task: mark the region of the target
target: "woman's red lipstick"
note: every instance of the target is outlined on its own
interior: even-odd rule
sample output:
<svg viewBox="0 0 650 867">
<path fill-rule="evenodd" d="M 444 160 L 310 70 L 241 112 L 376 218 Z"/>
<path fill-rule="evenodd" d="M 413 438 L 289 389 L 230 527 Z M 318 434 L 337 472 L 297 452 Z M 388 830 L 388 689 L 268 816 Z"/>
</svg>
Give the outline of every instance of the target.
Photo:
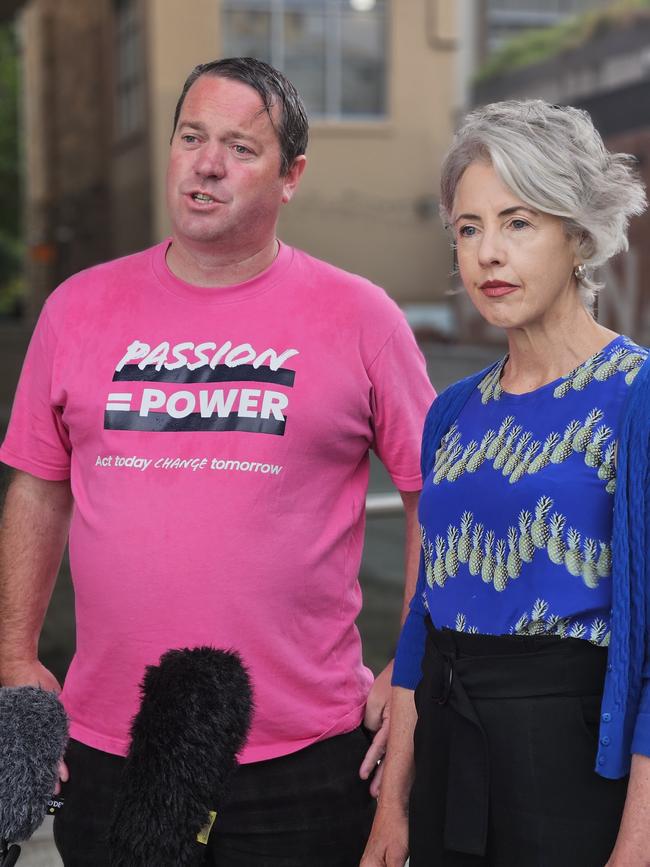
<svg viewBox="0 0 650 867">
<path fill-rule="evenodd" d="M 500 297 L 506 295 L 519 288 L 517 285 L 508 283 L 507 281 L 497 280 L 488 280 L 481 284 L 480 288 L 487 297 Z"/>
</svg>

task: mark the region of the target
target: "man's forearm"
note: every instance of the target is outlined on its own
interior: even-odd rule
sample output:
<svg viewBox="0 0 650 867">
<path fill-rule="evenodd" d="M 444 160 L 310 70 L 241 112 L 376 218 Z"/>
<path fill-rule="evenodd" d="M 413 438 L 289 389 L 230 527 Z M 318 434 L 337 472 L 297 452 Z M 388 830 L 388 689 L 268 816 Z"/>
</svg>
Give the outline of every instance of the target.
<svg viewBox="0 0 650 867">
<path fill-rule="evenodd" d="M 69 482 L 55 482 L 42 480 L 22 472 L 16 472 L 7 492 L 0 528 L 0 672 L 15 665 L 36 660 L 39 636 L 67 539 L 72 501 Z"/>
<path fill-rule="evenodd" d="M 418 506 L 420 491 L 412 492 L 400 492 L 404 506 L 406 526 L 405 557 L 405 581 L 403 603 L 401 618 L 402 625 L 408 614 L 409 604 L 415 591 L 418 575 L 421 542 L 420 537 L 420 529 L 418 519 Z"/>
</svg>

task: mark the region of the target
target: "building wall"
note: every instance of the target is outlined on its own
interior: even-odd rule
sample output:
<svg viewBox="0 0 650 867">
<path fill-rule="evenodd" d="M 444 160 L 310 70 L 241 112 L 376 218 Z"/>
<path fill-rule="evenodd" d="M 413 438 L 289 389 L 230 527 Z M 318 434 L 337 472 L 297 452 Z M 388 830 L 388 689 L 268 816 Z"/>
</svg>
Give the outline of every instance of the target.
<svg viewBox="0 0 650 867">
<path fill-rule="evenodd" d="M 45 295 L 66 275 L 110 256 L 110 118 L 107 114 L 108 78 L 106 73 L 108 8 L 107 2 L 81 3 L 72 0 L 31 0 L 25 5 L 21 20 L 23 65 L 25 200 L 25 221 L 28 250 L 28 276 L 33 311 L 39 309 Z"/>
<path fill-rule="evenodd" d="M 147 33 L 148 27 L 148 0 L 134 0 L 134 18 L 136 22 L 136 37 L 133 42 L 133 53 L 137 58 L 135 108 L 136 119 L 126 130 L 122 129 L 117 88 L 119 58 L 118 53 L 118 25 L 115 15 L 111 15 L 111 20 L 109 53 L 111 66 L 110 70 L 111 151 L 111 171 L 110 178 L 111 200 L 111 247 L 113 256 L 120 256 L 145 248 L 151 244 L 155 236 L 152 225 L 152 179 L 150 155 L 151 137 Z"/>
<path fill-rule="evenodd" d="M 615 257 L 611 264 L 603 270 L 602 279 L 604 287 L 599 296 L 599 320 L 614 330 L 631 335 L 643 345 L 650 345 L 650 246 L 648 242 L 650 235 L 650 210 L 631 221 L 629 233 L 630 252 Z M 647 190 L 650 190 L 650 126 L 635 131 L 608 137 L 605 142 L 611 151 L 634 154 L 638 161 L 638 170 Z"/>
</svg>

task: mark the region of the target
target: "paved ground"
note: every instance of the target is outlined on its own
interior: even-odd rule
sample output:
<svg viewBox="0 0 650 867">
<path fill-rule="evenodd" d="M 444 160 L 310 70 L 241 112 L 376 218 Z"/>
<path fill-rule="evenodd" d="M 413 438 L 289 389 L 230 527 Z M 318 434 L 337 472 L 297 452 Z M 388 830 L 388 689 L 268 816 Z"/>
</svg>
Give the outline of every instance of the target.
<svg viewBox="0 0 650 867">
<path fill-rule="evenodd" d="M 377 673 L 392 656 L 397 636 L 402 593 L 402 567 L 403 521 L 399 518 L 375 518 L 368 521 L 365 550 L 361 572 L 361 581 L 364 592 L 364 608 L 358 622 L 364 641 L 365 662 Z M 59 678 L 63 677 L 73 651 L 74 642 L 73 599 L 67 564 L 63 565 L 42 634 L 40 650 L 43 660 Z M 484 366 L 497 357 L 500 351 L 493 347 L 481 348 L 443 344 L 425 346 L 429 375 L 439 391 L 451 382 Z M 51 820 L 47 819 L 45 824 L 24 847 L 18 867 L 62 867 L 51 839 Z M 0 334 L 4 355 L 10 345 L 14 353 L 4 368 L 4 375 L 0 384 L 0 429 L 4 418 L 8 417 L 8 402 L 13 389 L 9 382 L 18 370 L 17 353 L 22 351 L 22 340 L 11 331 L 6 342 L 4 333 Z M 371 491 L 390 491 L 391 485 L 386 473 L 377 462 L 372 462 Z"/>
</svg>

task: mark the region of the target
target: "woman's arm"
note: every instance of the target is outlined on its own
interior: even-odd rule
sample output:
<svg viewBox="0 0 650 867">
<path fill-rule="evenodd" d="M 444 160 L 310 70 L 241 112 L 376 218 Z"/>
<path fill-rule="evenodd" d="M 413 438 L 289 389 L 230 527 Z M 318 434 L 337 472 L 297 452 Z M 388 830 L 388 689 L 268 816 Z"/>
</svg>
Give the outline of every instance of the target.
<svg viewBox="0 0 650 867">
<path fill-rule="evenodd" d="M 605 867 L 649 867 L 650 863 L 650 757 L 635 753 L 632 758 L 631 769 L 625 806 L 616 845 Z"/>
<path fill-rule="evenodd" d="M 391 704 L 391 722 L 382 783 L 373 828 L 359 867 L 404 867 L 408 854 L 408 801 L 414 773 L 413 748 L 413 735 L 416 719 L 416 713 L 413 690 L 394 686 Z"/>
</svg>

